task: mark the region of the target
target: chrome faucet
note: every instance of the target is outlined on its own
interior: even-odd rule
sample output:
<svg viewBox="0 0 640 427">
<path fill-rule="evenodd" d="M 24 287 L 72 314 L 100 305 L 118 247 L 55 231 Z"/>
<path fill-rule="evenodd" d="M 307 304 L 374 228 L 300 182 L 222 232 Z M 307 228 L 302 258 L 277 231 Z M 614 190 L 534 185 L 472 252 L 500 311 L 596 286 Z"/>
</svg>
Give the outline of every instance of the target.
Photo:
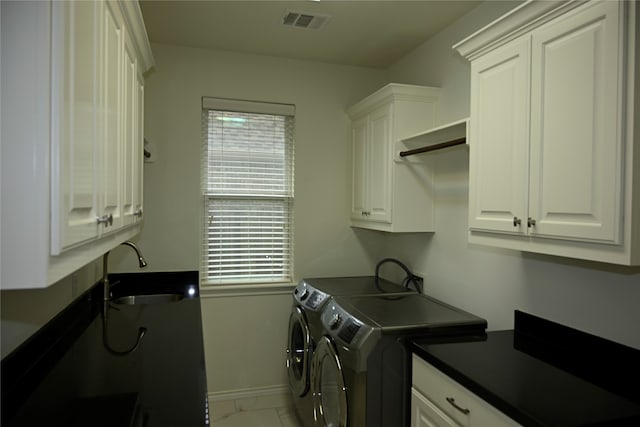
<svg viewBox="0 0 640 427">
<path fill-rule="evenodd" d="M 103 315 L 106 319 L 108 311 L 110 300 L 110 285 L 108 277 L 108 257 L 110 252 L 106 252 L 103 256 L 103 276 L 102 280 L 104 289 L 103 298 Z M 129 241 L 126 241 L 120 244 L 122 245 L 129 246 L 135 251 L 138 257 L 139 267 L 143 268 L 147 266 L 147 263 L 143 257 L 138 247 L 134 243 Z"/>
<path fill-rule="evenodd" d="M 108 258 L 109 252 L 106 252 L 103 256 L 103 301 L 102 324 L 103 322 L 103 343 L 106 350 L 110 353 L 117 356 L 123 356 L 131 353 L 138 348 L 147 330 L 145 327 L 140 327 L 136 341 L 132 347 L 127 350 L 121 351 L 113 349 L 110 345 L 108 341 L 107 324 L 108 314 L 110 307 L 110 285 L 108 277 Z M 142 268 L 148 266 L 138 247 L 133 243 L 129 241 L 124 241 L 121 245 L 129 246 L 135 251 L 138 257 L 139 267 Z"/>
</svg>

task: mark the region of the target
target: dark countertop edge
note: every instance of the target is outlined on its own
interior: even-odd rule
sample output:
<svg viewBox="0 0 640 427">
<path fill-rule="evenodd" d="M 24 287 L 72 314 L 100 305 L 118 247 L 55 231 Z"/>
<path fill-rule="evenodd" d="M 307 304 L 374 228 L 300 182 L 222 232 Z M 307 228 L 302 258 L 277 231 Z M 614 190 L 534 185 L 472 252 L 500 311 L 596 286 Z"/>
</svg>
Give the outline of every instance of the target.
<svg viewBox="0 0 640 427">
<path fill-rule="evenodd" d="M 489 332 L 490 335 L 509 334 L 513 336 L 514 343 L 518 342 L 520 350 L 554 367 L 567 372 L 619 396 L 623 399 L 640 404 L 640 391 L 637 386 L 640 375 L 640 370 L 634 371 L 628 367 L 635 367 L 640 357 L 640 351 L 530 314 L 515 309 L 515 330 Z M 530 427 L 547 427 L 533 415 L 513 405 L 486 387 L 470 378 L 423 348 L 423 344 L 434 345 L 446 343 L 480 341 L 482 337 L 463 337 L 446 341 L 422 337 L 407 341 L 411 351 L 472 392 L 517 422 Z M 571 367 L 570 362 L 580 361 L 585 352 L 598 352 L 598 369 L 594 369 L 593 359 L 589 358 L 591 371 L 579 362 L 576 367 Z M 605 424 L 599 423 L 592 424 L 587 427 L 608 426 L 628 426 L 631 420 L 640 424 L 640 420 L 635 417 L 631 419 L 620 419 Z"/>
<path fill-rule="evenodd" d="M 190 289 L 193 293 L 184 296 L 195 297 L 199 296 L 199 271 L 171 271 L 169 272 L 146 272 L 124 273 L 115 273 L 109 274 L 109 280 L 111 284 L 111 290 L 114 298 L 124 295 L 139 294 L 182 293 Z"/>
<path fill-rule="evenodd" d="M 629 367 L 636 367 L 640 358 L 640 350 L 636 349 L 539 317 L 515 309 L 514 316 L 515 323 L 514 336 L 515 344 L 523 351 L 560 369 L 573 374 L 607 390 L 640 404 L 640 369 L 629 369 Z M 624 383 L 618 380 L 625 377 Z M 583 356 L 589 354 L 588 359 Z"/>
<path fill-rule="evenodd" d="M 409 349 L 423 359 L 455 381 L 477 395 L 503 413 L 517 422 L 524 425 L 534 427 L 547 427 L 531 415 L 518 409 L 494 393 L 489 389 L 474 381 L 454 368 L 453 368 L 439 358 L 432 355 L 421 346 L 413 341 L 409 341 Z M 460 342 L 466 339 L 461 337 Z M 502 331 L 506 333 L 511 331 Z M 424 343 L 424 339 L 420 340 Z"/>
<path fill-rule="evenodd" d="M 1 424 L 5 424 L 15 416 L 20 408 L 56 364 L 101 311 L 103 295 L 102 280 L 93 285 L 14 350 L 2 359 L 0 369 L 2 377 L 1 386 Z M 115 294 L 118 289 L 118 281 L 123 294 L 140 292 L 155 293 L 184 291 L 186 287 L 192 287 L 195 292 L 189 295 L 190 299 L 199 297 L 198 271 L 174 271 L 168 272 L 114 273 L 108 276 Z"/>
<path fill-rule="evenodd" d="M 2 379 L 2 424 L 11 419 L 34 390 L 95 318 L 101 310 L 102 290 L 101 282 L 97 282 L 13 351 L 2 359 L 1 365 Z"/>
</svg>

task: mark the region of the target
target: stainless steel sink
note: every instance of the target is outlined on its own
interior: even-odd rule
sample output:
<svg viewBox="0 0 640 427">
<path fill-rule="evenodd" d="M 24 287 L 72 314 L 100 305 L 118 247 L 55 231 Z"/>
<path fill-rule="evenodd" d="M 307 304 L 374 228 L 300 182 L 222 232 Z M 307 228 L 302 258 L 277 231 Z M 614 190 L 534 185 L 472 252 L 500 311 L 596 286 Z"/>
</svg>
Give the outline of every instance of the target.
<svg viewBox="0 0 640 427">
<path fill-rule="evenodd" d="M 122 296 L 115 299 L 111 301 L 116 304 L 127 305 L 154 304 L 158 304 L 177 302 L 183 299 L 185 295 L 179 294 L 166 293 L 168 294 L 130 295 Z"/>
</svg>

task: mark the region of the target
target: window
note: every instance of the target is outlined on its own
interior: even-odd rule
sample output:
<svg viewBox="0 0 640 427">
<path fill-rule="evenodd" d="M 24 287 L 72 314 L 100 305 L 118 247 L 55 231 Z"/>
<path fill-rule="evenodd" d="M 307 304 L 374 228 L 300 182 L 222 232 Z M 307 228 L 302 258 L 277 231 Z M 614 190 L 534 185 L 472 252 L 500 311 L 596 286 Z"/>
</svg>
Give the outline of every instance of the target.
<svg viewBox="0 0 640 427">
<path fill-rule="evenodd" d="M 202 260 L 200 276 L 202 285 L 219 284 L 286 282 L 292 280 L 293 160 L 294 106 L 211 98 L 203 98 L 202 126 L 204 151 L 203 156 L 202 185 L 204 212 Z"/>
</svg>

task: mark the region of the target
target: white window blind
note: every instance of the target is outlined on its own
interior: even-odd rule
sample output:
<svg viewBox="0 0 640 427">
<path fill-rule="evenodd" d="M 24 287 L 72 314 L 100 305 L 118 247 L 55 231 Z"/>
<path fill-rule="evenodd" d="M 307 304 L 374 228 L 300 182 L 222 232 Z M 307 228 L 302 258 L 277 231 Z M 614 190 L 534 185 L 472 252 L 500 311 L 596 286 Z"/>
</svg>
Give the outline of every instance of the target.
<svg viewBox="0 0 640 427">
<path fill-rule="evenodd" d="M 202 186 L 204 210 L 203 245 L 200 277 L 203 285 L 243 283 L 265 283 L 290 281 L 292 276 L 293 164 L 294 107 L 290 105 L 262 103 L 210 98 L 203 98 L 202 126 L 204 147 L 202 172 Z"/>
</svg>

